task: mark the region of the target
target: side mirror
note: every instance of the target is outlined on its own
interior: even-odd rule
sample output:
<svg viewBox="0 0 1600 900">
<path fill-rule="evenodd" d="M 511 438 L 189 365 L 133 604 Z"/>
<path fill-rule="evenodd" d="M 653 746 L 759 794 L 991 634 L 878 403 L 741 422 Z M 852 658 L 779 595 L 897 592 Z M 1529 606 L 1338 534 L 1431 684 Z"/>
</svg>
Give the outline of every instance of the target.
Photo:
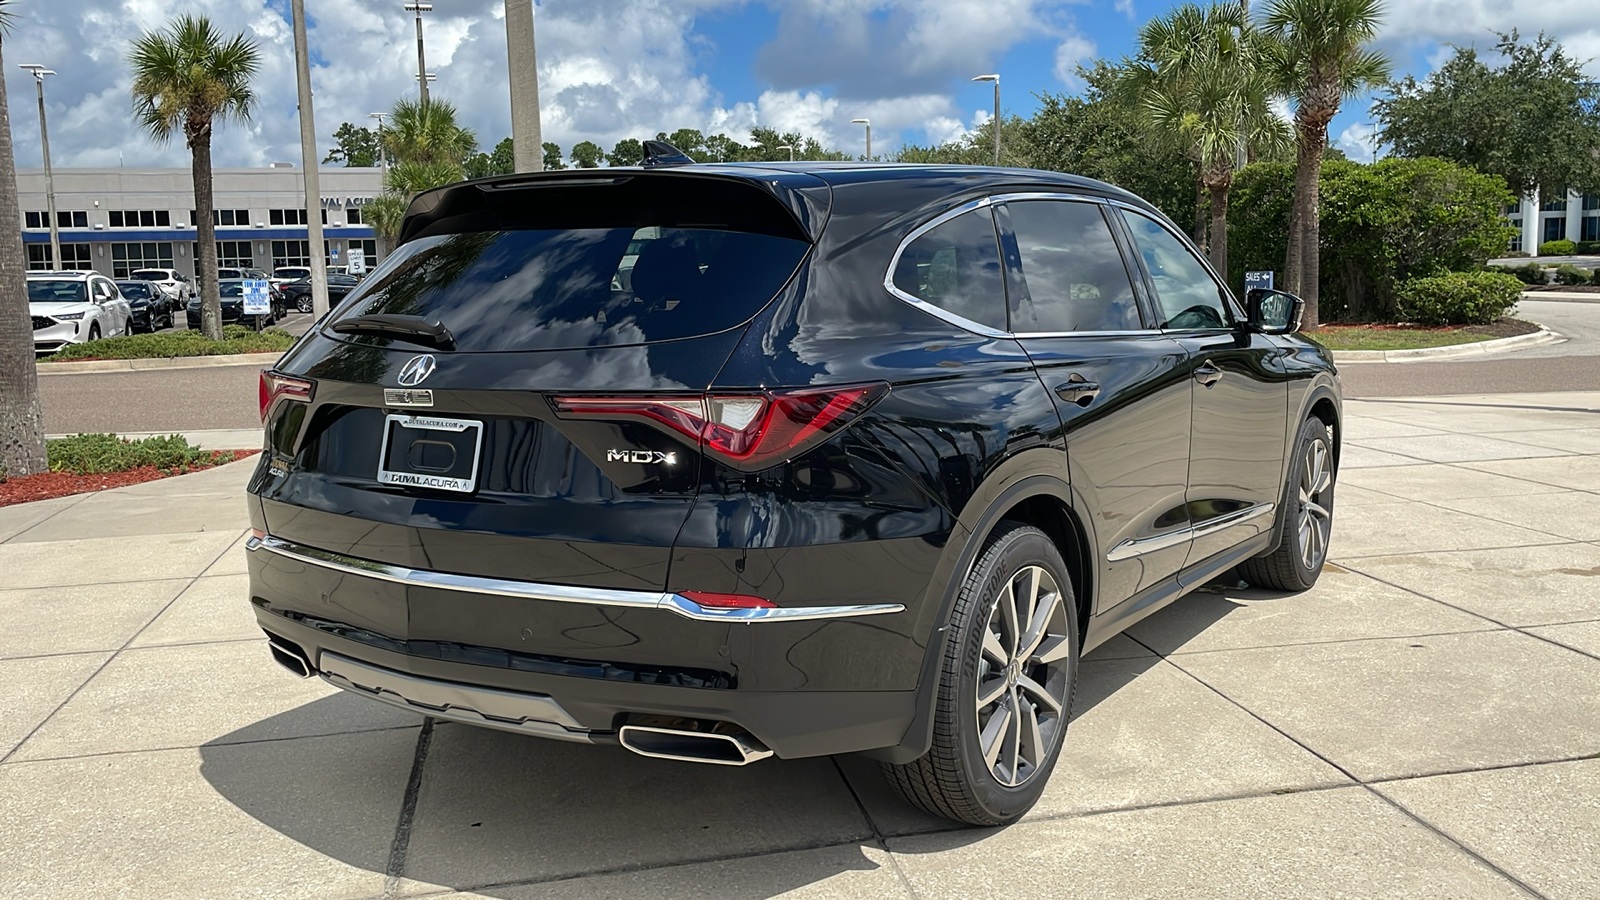
<svg viewBox="0 0 1600 900">
<path fill-rule="evenodd" d="M 1246 301 L 1248 322 L 1252 329 L 1264 334 L 1286 334 L 1298 331 L 1301 325 L 1304 303 L 1302 299 L 1289 293 L 1272 289 L 1256 288 L 1248 291 Z"/>
</svg>

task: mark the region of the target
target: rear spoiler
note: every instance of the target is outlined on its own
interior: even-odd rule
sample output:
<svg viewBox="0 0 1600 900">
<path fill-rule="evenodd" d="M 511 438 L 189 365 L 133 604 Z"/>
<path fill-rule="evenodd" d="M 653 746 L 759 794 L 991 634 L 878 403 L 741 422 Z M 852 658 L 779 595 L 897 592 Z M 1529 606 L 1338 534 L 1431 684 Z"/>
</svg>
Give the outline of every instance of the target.
<svg viewBox="0 0 1600 900">
<path fill-rule="evenodd" d="M 659 168 L 588 169 L 511 175 L 460 182 L 423 192 L 410 201 L 396 244 L 426 236 L 503 230 L 644 227 L 650 226 L 719 228 L 816 242 L 832 205 L 829 185 L 812 175 L 756 166 L 679 165 Z"/>
</svg>

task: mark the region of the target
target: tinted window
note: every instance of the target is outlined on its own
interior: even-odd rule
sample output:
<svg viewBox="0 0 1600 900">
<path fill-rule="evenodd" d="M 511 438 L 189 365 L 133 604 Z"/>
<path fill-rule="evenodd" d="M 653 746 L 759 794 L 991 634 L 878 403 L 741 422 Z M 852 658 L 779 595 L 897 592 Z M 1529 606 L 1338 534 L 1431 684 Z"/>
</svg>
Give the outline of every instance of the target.
<svg viewBox="0 0 1600 900">
<path fill-rule="evenodd" d="M 29 280 L 27 282 L 29 302 L 82 302 L 88 298 L 86 283 L 81 281 Z"/>
<path fill-rule="evenodd" d="M 153 295 L 153 289 L 149 284 L 140 282 L 119 282 L 118 287 L 123 296 L 130 299 L 150 299 Z"/>
<path fill-rule="evenodd" d="M 162 270 L 139 270 L 131 273 L 129 277 L 133 279 L 148 281 L 163 281 L 168 280 L 168 273 Z"/>
<path fill-rule="evenodd" d="M 1010 203 L 1007 208 L 1017 242 L 1026 290 L 1011 297 L 1011 331 L 1020 332 L 1103 331 L 1140 329 L 1143 324 L 1123 257 L 1097 204 L 1047 200 Z"/>
<path fill-rule="evenodd" d="M 1228 327 L 1229 317 L 1221 288 L 1206 268 L 1181 240 L 1157 222 L 1140 214 L 1124 211 L 1123 215 L 1133 233 L 1136 246 L 1154 283 L 1159 309 L 1164 320 L 1159 327 L 1178 329 Z"/>
<path fill-rule="evenodd" d="M 810 245 L 796 239 L 701 228 L 611 228 L 483 232 L 421 238 L 405 244 L 352 293 L 337 318 L 384 313 L 435 317 L 452 331 L 460 350 L 506 351 L 634 344 L 707 334 L 731 328 L 749 319 L 773 298 L 793 272 Z M 628 258 L 625 285 L 621 275 L 629 243 L 643 240 L 637 258 Z"/>
<path fill-rule="evenodd" d="M 219 295 L 225 297 L 234 297 L 243 295 L 243 284 L 240 282 L 227 282 L 219 285 Z"/>
<path fill-rule="evenodd" d="M 898 289 L 923 301 L 972 321 L 998 329 L 1006 329 L 1003 286 L 999 253 L 991 212 L 985 208 L 959 215 L 931 229 L 907 245 L 897 263 L 893 282 Z"/>
</svg>

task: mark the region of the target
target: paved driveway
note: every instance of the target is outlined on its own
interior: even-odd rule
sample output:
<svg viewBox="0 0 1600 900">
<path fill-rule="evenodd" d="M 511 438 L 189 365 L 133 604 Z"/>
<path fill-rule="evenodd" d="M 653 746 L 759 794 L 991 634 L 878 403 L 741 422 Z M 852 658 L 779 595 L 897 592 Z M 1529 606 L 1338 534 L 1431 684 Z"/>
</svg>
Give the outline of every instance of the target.
<svg viewBox="0 0 1600 900">
<path fill-rule="evenodd" d="M 271 663 L 245 603 L 241 490 L 250 463 L 106 494 L 0 509 L 0 897 L 378 897 L 470 891 L 484 897 L 1392 897 L 1397 898 L 1600 897 L 1600 393 L 1351 401 L 1332 565 L 1315 590 L 1294 597 L 1227 588 L 1186 598 L 1085 659 L 1068 747 L 1042 803 L 1023 823 L 1001 830 L 963 830 L 913 812 L 889 796 L 870 764 L 850 758 L 763 762 L 744 769 L 696 767 L 419 719 L 285 674 Z"/>
</svg>

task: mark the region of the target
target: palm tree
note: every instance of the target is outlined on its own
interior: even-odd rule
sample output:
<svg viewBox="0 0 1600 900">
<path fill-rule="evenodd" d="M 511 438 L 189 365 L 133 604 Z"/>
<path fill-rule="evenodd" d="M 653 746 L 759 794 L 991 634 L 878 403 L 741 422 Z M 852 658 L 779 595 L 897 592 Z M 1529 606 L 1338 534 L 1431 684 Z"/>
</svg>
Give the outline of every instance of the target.
<svg viewBox="0 0 1600 900">
<path fill-rule="evenodd" d="M 47 465 L 30 318 L 28 312 L 25 257 L 20 232 L 13 227 L 0 234 L 0 481 L 8 475 L 28 475 L 44 471 Z M 5 93 L 3 58 L 0 58 L 0 222 L 21 222 L 7 102 Z M 0 0 L 0 49 L 14 17 L 8 0 Z"/>
<path fill-rule="evenodd" d="M 132 90 L 135 117 L 157 143 L 166 143 L 181 129 L 192 158 L 192 175 L 196 212 L 198 273 L 201 283 L 201 333 L 212 339 L 221 339 L 220 303 L 213 212 L 213 183 L 211 149 L 214 120 L 219 117 L 247 123 L 256 98 L 249 84 L 260 64 L 256 44 L 241 33 L 225 39 L 206 18 L 183 14 L 162 31 L 147 33 L 135 41 L 130 57 L 134 75 Z"/>
<path fill-rule="evenodd" d="M 1228 198 L 1241 145 L 1269 152 L 1289 146 L 1290 130 L 1271 110 L 1275 54 L 1272 42 L 1251 28 L 1242 2 L 1222 2 L 1203 8 L 1190 2 L 1148 22 L 1141 30 L 1139 57 L 1129 62 L 1117 88 L 1125 101 L 1138 110 L 1152 133 L 1196 162 L 1199 189 L 1209 201 L 1209 240 L 1205 241 L 1212 264 L 1220 272 L 1227 272 L 1227 226 Z"/>
<path fill-rule="evenodd" d="M 1281 42 L 1280 84 L 1294 102 L 1297 139 L 1295 188 L 1285 266 L 1286 289 L 1305 298 L 1304 329 L 1315 330 L 1319 323 L 1318 305 L 1320 265 L 1319 181 L 1329 122 L 1337 114 L 1342 100 L 1385 82 L 1388 72 L 1388 59 L 1366 46 L 1375 38 L 1382 16 L 1381 0 L 1268 0 L 1262 23 L 1263 30 Z"/>
<path fill-rule="evenodd" d="M 425 101 L 398 100 L 390 114 L 390 122 L 384 132 L 384 142 L 391 161 L 397 166 L 404 163 L 435 164 L 455 167 L 456 173 L 452 180 L 459 180 L 464 174 L 464 160 L 476 149 L 477 141 L 472 131 L 460 126 L 457 121 L 457 109 L 449 102 L 438 98 Z"/>
</svg>

